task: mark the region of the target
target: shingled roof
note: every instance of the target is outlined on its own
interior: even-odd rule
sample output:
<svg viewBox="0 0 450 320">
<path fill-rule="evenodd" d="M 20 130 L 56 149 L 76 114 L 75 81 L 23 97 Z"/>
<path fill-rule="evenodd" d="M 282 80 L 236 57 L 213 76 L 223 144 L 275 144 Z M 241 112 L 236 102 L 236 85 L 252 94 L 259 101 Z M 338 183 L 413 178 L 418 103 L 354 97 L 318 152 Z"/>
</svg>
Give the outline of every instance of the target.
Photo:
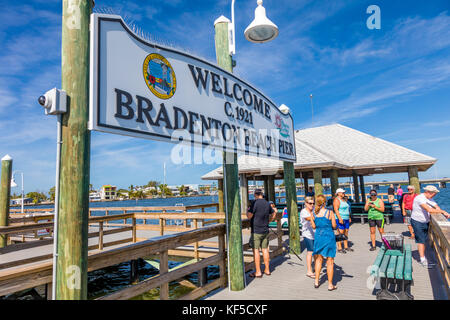
<svg viewBox="0 0 450 320">
<path fill-rule="evenodd" d="M 349 176 L 353 170 L 364 175 L 378 173 L 406 172 L 408 166 L 417 166 L 420 171 L 425 171 L 438 160 L 431 157 L 359 131 L 339 124 L 323 126 L 295 131 L 295 140 L 297 160 L 294 166 L 296 171 L 310 171 L 315 168 L 321 168 L 325 170 L 333 169 L 339 169 L 339 176 Z M 254 156 L 243 155 L 238 158 L 239 173 L 267 175 L 282 171 L 283 167 L 282 161 L 265 158 L 258 158 Z M 202 180 L 211 180 L 222 179 L 222 166 L 202 176 Z"/>
</svg>

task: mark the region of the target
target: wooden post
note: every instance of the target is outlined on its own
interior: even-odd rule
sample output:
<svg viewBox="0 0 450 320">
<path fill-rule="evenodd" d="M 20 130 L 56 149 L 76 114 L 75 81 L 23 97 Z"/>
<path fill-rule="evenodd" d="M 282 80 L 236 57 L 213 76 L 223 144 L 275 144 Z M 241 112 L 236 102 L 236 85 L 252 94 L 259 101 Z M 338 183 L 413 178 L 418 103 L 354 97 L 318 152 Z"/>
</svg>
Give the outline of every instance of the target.
<svg viewBox="0 0 450 320">
<path fill-rule="evenodd" d="M 242 246 L 242 224 L 238 173 L 237 154 L 235 153 L 223 152 L 223 167 L 225 208 L 226 212 L 228 251 L 228 260 L 229 283 L 231 291 L 239 291 L 245 289 L 244 264 Z M 233 72 L 232 59 L 229 53 L 228 28 L 229 20 L 222 16 L 214 22 L 215 30 L 215 46 L 218 65 L 229 72 Z"/>
<path fill-rule="evenodd" d="M 364 180 L 364 176 L 362 175 L 359 176 L 360 187 L 362 203 L 365 203 L 366 202 L 365 185 Z"/>
<path fill-rule="evenodd" d="M 415 187 L 415 192 L 416 194 L 420 194 L 420 185 L 418 172 L 418 168 L 415 166 L 410 166 L 412 167 L 408 167 L 408 172 L 409 184 Z"/>
<path fill-rule="evenodd" d="M 224 205 L 224 190 L 223 179 L 219 179 L 218 182 L 218 211 L 221 212 L 225 212 Z M 225 223 L 225 219 L 220 219 L 220 223 Z"/>
<path fill-rule="evenodd" d="M 132 240 L 134 244 L 137 240 L 137 235 L 136 231 L 137 233 L 136 223 L 136 219 L 134 216 L 132 219 Z"/>
<path fill-rule="evenodd" d="M 331 191 L 331 195 L 334 196 L 336 192 L 336 191 L 339 187 L 338 172 L 338 170 L 337 169 L 334 169 L 330 170 L 330 175 Z"/>
<path fill-rule="evenodd" d="M 164 228 L 165 220 L 164 218 L 160 218 L 159 220 L 160 230 L 160 236 L 164 235 Z"/>
<path fill-rule="evenodd" d="M 226 287 L 227 280 L 226 267 L 226 257 L 223 258 L 223 259 L 219 261 L 219 275 L 222 280 L 222 284 L 221 286 L 222 288 Z M 220 234 L 218 238 L 218 252 L 221 253 L 225 255 L 225 236 L 224 234 Z"/>
<path fill-rule="evenodd" d="M 139 261 L 136 259 L 130 261 L 130 283 L 133 284 L 134 284 L 138 283 L 139 279 Z"/>
<path fill-rule="evenodd" d="M 275 180 L 273 174 L 272 176 L 268 176 L 268 180 L 267 178 L 268 184 L 268 199 L 269 201 L 273 201 L 275 204 Z"/>
<path fill-rule="evenodd" d="M 264 193 L 265 199 L 269 201 L 269 189 L 268 176 L 263 176 L 264 189 Z"/>
<path fill-rule="evenodd" d="M 0 226 L 9 226 L 10 199 L 11 180 L 12 174 L 12 159 L 8 154 L 2 158 L 1 163 L 1 178 L 0 201 Z M 6 247 L 7 243 L 8 235 L 0 235 L 0 248 Z"/>
<path fill-rule="evenodd" d="M 291 162 L 287 162 L 283 162 L 284 170 L 284 179 L 286 194 L 286 201 L 289 219 L 289 242 L 290 250 L 296 253 L 296 254 L 300 254 L 300 239 L 299 222 L 297 202 L 296 187 L 295 181 L 294 164 Z"/>
<path fill-rule="evenodd" d="M 304 188 L 305 196 L 308 191 L 309 186 L 308 177 L 308 173 L 305 173 L 305 177 L 303 178 L 304 180 Z"/>
<path fill-rule="evenodd" d="M 322 170 L 319 168 L 315 168 L 314 170 L 313 168 L 314 184 L 314 188 L 315 196 L 322 194 L 323 194 L 323 187 L 322 174 Z"/>
<path fill-rule="evenodd" d="M 241 199 L 241 212 L 246 214 L 249 203 L 248 198 L 248 178 L 247 180 L 246 174 L 241 174 L 239 175 L 240 179 L 240 183 Z"/>
<path fill-rule="evenodd" d="M 356 203 L 360 203 L 359 187 L 358 178 L 358 177 L 355 171 L 352 172 L 352 173 L 354 189 L 354 199 Z"/>
<path fill-rule="evenodd" d="M 89 0 L 63 0 L 62 36 L 62 89 L 67 92 L 68 102 L 68 112 L 62 116 L 62 136 L 60 190 L 60 203 L 58 227 L 58 252 L 56 282 L 56 300 L 87 300 L 87 267 L 88 243 L 89 191 L 90 152 L 90 133 L 87 128 L 89 108 L 89 25 L 93 2 Z"/>
<path fill-rule="evenodd" d="M 168 273 L 169 269 L 168 262 L 168 251 L 164 251 L 160 253 L 160 275 L 162 275 Z M 160 300 L 168 300 L 169 298 L 169 283 L 167 282 L 160 286 Z"/>
<path fill-rule="evenodd" d="M 207 268 L 203 268 L 198 271 L 198 286 L 201 287 L 205 286 L 207 283 Z"/>
<path fill-rule="evenodd" d="M 100 221 L 99 224 L 99 241 L 98 239 L 99 250 L 103 250 L 103 243 L 104 233 L 103 226 L 104 222 L 102 221 Z"/>
<path fill-rule="evenodd" d="M 199 244 L 200 243 L 196 242 L 194 244 L 194 259 L 199 260 L 199 254 L 198 250 Z M 196 219 L 194 219 L 194 229 L 196 230 L 198 227 L 198 220 Z"/>
</svg>

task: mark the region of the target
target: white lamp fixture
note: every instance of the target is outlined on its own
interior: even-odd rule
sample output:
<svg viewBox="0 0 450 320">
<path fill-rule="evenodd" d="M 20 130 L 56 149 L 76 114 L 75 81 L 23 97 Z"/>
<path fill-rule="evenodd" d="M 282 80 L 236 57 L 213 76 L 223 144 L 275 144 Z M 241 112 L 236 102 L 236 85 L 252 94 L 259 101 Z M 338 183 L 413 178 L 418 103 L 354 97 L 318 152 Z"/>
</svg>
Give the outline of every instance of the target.
<svg viewBox="0 0 450 320">
<path fill-rule="evenodd" d="M 288 107 L 284 104 L 282 104 L 279 108 L 280 111 L 284 114 L 289 114 L 290 110 L 289 107 Z"/>
<path fill-rule="evenodd" d="M 18 186 L 13 177 L 11 180 L 11 187 L 13 187 L 13 188 Z"/>
<path fill-rule="evenodd" d="M 267 18 L 265 9 L 262 5 L 263 1 L 261 0 L 256 1 L 258 5 L 255 11 L 255 18 L 251 24 L 247 27 L 244 33 L 245 36 L 248 41 L 256 43 L 262 43 L 270 41 L 274 39 L 278 36 L 279 31 L 277 26 L 271 21 Z"/>
<path fill-rule="evenodd" d="M 244 33 L 245 36 L 248 41 L 256 43 L 262 43 L 270 41 L 277 37 L 279 32 L 277 26 L 266 17 L 266 9 L 262 6 L 263 0 L 258 0 L 257 2 L 258 6 L 255 10 L 255 18 L 251 24 L 247 27 Z M 235 0 L 232 0 L 231 13 L 231 17 L 232 21 L 229 24 L 229 51 L 230 55 L 234 55 L 236 51 L 235 50 L 235 29 L 234 6 Z M 229 19 L 218 21 L 224 18 L 220 17 L 215 23 L 220 22 L 229 22 Z"/>
</svg>

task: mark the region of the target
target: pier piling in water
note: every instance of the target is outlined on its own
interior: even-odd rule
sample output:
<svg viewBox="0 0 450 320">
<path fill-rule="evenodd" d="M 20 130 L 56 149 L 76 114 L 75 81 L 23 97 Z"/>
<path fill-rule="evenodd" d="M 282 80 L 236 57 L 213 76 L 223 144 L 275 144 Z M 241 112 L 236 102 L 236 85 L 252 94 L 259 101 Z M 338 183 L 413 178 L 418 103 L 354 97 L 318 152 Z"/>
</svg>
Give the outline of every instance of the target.
<svg viewBox="0 0 450 320">
<path fill-rule="evenodd" d="M 12 159 L 8 154 L 2 158 L 1 165 L 1 178 L 0 201 L 0 226 L 9 226 L 9 216 L 10 198 L 10 194 L 12 171 Z M 6 247 L 7 243 L 8 236 L 6 235 L 0 235 L 0 248 Z"/>
<path fill-rule="evenodd" d="M 58 236 L 56 240 L 58 245 L 58 253 L 56 279 L 56 300 L 87 300 L 87 269 L 88 245 L 89 193 L 90 150 L 90 133 L 87 127 L 89 111 L 89 31 L 90 15 L 92 11 L 93 0 L 87 0 L 73 1 L 63 0 L 62 36 L 62 89 L 67 92 L 68 102 L 68 112 L 63 115 L 62 126 L 61 170 L 60 179 L 60 204 L 58 222 Z"/>
<path fill-rule="evenodd" d="M 244 263 L 242 247 L 242 227 L 241 210 L 238 169 L 237 153 L 223 152 L 223 168 L 225 208 L 227 229 L 228 255 L 228 268 L 230 289 L 234 291 L 244 290 L 245 286 Z M 232 58 L 229 53 L 229 37 L 228 28 L 229 20 L 222 16 L 215 21 L 215 46 L 218 65 L 229 72 L 233 72 L 233 65 Z"/>
</svg>

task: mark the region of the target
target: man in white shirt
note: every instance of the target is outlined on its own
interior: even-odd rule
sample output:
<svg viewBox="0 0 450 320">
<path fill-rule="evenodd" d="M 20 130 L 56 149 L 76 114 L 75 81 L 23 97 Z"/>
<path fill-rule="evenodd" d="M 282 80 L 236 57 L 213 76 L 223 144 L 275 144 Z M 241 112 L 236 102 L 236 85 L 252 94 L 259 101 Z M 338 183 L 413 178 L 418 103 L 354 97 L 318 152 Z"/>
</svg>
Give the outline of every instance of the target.
<svg viewBox="0 0 450 320">
<path fill-rule="evenodd" d="M 420 257 L 420 262 L 424 267 L 429 268 L 431 267 L 425 257 L 425 248 L 426 242 L 428 238 L 428 231 L 430 218 L 430 214 L 442 214 L 448 218 L 450 217 L 448 213 L 440 208 L 435 201 L 432 200 L 433 198 L 439 191 L 436 187 L 429 185 L 424 188 L 424 193 L 421 194 L 415 197 L 413 204 L 413 207 L 411 215 L 411 224 L 414 230 L 415 236 L 415 241 L 417 244 Z"/>
<path fill-rule="evenodd" d="M 302 234 L 303 238 L 307 251 L 307 272 L 306 276 L 314 279 L 314 274 L 312 270 L 312 256 L 314 249 L 314 235 L 315 231 L 312 227 L 311 222 L 311 215 L 313 214 L 314 206 L 314 197 L 305 197 L 305 208 L 301 210 L 300 215 L 301 222 L 302 226 Z"/>
</svg>

